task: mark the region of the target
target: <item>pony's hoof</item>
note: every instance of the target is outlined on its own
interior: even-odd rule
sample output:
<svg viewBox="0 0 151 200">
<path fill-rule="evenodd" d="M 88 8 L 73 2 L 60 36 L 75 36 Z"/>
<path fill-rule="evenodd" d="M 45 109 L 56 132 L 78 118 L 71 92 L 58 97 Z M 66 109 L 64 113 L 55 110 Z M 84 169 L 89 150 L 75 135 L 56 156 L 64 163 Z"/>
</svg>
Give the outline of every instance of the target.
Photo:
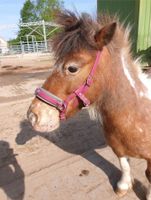
<svg viewBox="0 0 151 200">
<path fill-rule="evenodd" d="M 124 190 L 117 188 L 115 191 L 115 192 L 118 197 L 122 197 L 126 195 L 128 191 L 129 190 Z"/>
</svg>

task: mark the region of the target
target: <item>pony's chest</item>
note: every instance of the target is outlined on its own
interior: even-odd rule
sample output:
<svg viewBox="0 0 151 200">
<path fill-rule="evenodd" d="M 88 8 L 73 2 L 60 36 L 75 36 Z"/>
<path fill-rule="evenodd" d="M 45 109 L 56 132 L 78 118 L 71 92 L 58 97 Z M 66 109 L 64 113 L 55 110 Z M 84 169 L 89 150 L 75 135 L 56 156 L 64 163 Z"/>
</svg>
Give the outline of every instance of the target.
<svg viewBox="0 0 151 200">
<path fill-rule="evenodd" d="M 151 126 L 149 127 L 145 126 L 145 124 L 141 122 L 134 122 L 136 121 L 131 122 L 125 121 L 125 125 L 120 119 L 119 121 L 113 122 L 112 121 L 104 122 L 104 132 L 107 142 L 118 155 L 123 154 L 131 156 L 135 156 L 138 155 L 138 157 L 141 157 L 143 153 L 143 155 L 147 155 L 148 153 L 147 148 L 151 149 Z"/>
</svg>

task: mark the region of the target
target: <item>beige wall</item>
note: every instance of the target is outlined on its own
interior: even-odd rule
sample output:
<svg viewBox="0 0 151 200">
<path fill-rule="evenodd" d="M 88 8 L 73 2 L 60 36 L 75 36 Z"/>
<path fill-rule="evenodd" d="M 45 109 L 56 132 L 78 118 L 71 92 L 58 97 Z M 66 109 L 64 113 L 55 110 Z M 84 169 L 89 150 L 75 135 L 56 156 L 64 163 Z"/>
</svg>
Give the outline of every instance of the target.
<svg viewBox="0 0 151 200">
<path fill-rule="evenodd" d="M 0 39 L 0 54 L 4 54 L 4 53 L 8 52 L 8 46 L 6 41 L 1 38 Z"/>
</svg>

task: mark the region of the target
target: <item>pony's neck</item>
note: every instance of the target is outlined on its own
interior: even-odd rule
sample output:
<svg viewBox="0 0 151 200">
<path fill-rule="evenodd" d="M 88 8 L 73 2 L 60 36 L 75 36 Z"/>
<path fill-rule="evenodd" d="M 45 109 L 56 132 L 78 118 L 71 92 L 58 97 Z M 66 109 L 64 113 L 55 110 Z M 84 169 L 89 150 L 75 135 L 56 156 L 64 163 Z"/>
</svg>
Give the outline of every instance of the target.
<svg viewBox="0 0 151 200">
<path fill-rule="evenodd" d="M 131 57 L 125 49 L 121 49 L 121 50 L 118 54 L 114 55 L 110 55 L 111 57 L 110 61 L 106 67 L 104 77 L 105 81 L 104 82 L 104 90 L 102 98 L 102 103 L 101 105 L 106 109 L 108 109 L 116 112 L 126 107 L 129 109 L 135 108 L 134 107 L 139 100 L 138 96 L 140 95 L 140 92 L 145 90 L 144 86 L 140 80 L 139 77 L 139 73 L 135 63 L 132 59 Z"/>
</svg>

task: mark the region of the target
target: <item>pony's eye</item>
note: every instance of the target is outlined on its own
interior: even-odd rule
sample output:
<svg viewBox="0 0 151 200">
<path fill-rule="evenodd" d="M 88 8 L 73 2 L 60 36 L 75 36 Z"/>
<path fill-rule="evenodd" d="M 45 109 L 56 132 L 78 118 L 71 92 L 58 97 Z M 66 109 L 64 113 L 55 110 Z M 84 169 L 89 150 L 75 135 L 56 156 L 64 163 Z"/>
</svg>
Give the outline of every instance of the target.
<svg viewBox="0 0 151 200">
<path fill-rule="evenodd" d="M 74 66 L 70 66 L 69 65 L 68 70 L 70 73 L 74 73 L 78 71 L 78 67 Z"/>
</svg>

